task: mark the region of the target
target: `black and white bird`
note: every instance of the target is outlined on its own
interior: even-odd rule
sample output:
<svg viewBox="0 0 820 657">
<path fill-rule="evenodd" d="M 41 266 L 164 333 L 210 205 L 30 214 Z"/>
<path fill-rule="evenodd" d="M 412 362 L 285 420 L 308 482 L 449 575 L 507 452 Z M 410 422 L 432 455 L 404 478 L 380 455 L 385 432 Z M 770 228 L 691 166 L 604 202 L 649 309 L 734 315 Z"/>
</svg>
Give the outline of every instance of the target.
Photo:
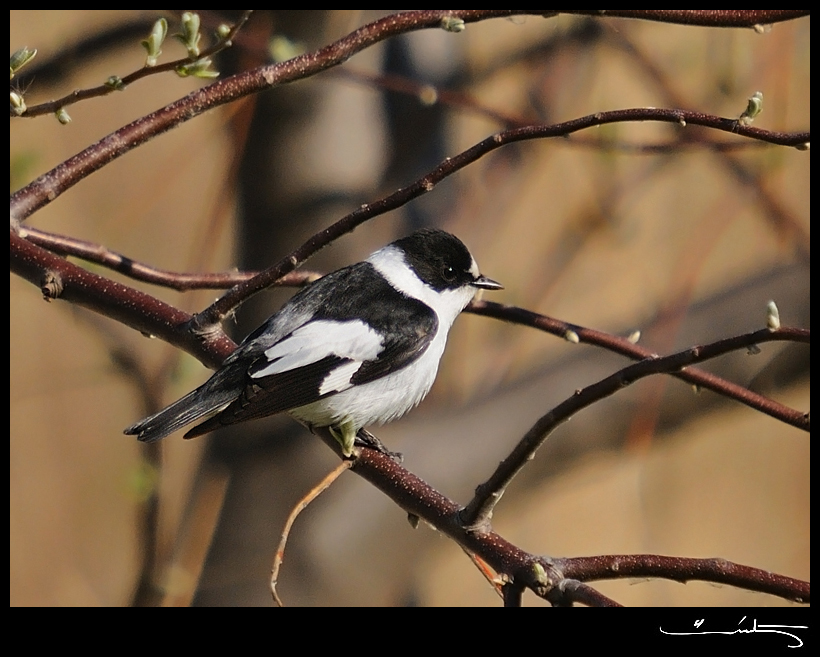
<svg viewBox="0 0 820 657">
<path fill-rule="evenodd" d="M 339 269 L 306 286 L 242 342 L 207 382 L 164 409 L 124 430 L 144 442 L 154 442 L 193 422 L 207 418 L 184 434 L 188 439 L 227 425 L 285 412 L 310 427 L 329 427 L 347 457 L 351 454 L 356 436 L 367 425 L 391 422 L 416 406 L 428 393 L 434 381 L 452 323 L 480 288 L 494 290 L 503 286 L 481 275 L 473 256 L 458 238 L 441 230 L 423 229 L 379 249 L 364 261 Z"/>
</svg>

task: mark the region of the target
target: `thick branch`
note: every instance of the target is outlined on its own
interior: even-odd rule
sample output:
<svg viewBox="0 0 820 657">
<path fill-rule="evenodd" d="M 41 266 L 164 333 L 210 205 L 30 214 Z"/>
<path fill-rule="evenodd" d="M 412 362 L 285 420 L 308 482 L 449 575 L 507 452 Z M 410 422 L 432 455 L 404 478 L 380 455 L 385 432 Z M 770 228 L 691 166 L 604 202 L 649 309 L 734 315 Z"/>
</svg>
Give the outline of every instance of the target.
<svg viewBox="0 0 820 657">
<path fill-rule="evenodd" d="M 553 563 L 565 577 L 578 579 L 587 582 L 595 580 L 618 579 L 625 577 L 657 577 L 682 582 L 698 580 L 724 584 L 748 590 L 766 593 L 804 604 L 810 603 L 810 583 L 767 571 L 716 558 L 698 559 L 647 554 L 643 555 L 609 555 L 569 558 L 557 560 Z"/>
<path fill-rule="evenodd" d="M 87 271 L 48 251 L 30 243 L 11 230 L 10 235 L 10 270 L 42 289 L 46 299 L 59 298 L 90 309 L 116 320 L 145 334 L 155 336 L 190 353 L 209 367 L 216 368 L 237 346 L 220 329 L 201 339 L 189 330 L 190 315 L 147 294 Z"/>
<path fill-rule="evenodd" d="M 591 15 L 606 17 L 619 17 L 696 26 L 733 28 L 742 27 L 751 27 L 791 20 L 810 15 L 810 10 L 601 10 L 597 12 L 591 12 L 587 10 L 563 10 L 559 13 Z"/>
</svg>

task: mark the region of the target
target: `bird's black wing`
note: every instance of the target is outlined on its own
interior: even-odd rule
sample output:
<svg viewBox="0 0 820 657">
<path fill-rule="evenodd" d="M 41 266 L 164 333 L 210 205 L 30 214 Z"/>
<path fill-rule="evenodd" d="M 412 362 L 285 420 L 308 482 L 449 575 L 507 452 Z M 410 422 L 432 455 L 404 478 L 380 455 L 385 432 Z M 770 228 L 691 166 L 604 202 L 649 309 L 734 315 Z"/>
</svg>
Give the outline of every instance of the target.
<svg viewBox="0 0 820 657">
<path fill-rule="evenodd" d="M 246 368 L 245 385 L 238 397 L 220 413 L 190 430 L 185 437 L 202 435 L 220 426 L 271 415 L 309 404 L 351 387 L 379 379 L 412 363 L 423 354 L 436 334 L 438 322 L 435 312 L 427 305 L 398 291 L 376 274 L 371 265 L 365 262 L 342 269 L 320 279 L 293 297 L 280 312 L 266 324 L 268 330 L 257 330 L 242 343 L 242 352 L 232 365 L 237 366 L 244 362 Z M 264 343 L 265 336 L 289 315 L 313 317 L 273 344 Z"/>
</svg>

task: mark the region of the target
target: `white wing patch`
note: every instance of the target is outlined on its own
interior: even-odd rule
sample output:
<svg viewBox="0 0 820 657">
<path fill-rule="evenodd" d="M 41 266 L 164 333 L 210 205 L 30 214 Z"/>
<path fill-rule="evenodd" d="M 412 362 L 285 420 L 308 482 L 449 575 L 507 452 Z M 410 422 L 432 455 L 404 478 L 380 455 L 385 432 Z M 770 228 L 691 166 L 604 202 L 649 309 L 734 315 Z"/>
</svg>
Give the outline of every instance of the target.
<svg viewBox="0 0 820 657">
<path fill-rule="evenodd" d="M 362 361 L 355 361 L 340 365 L 329 372 L 322 382 L 319 388 L 319 394 L 324 395 L 331 392 L 338 392 L 350 388 L 352 385 L 350 381 L 353 376 L 359 369 L 362 365 Z"/>
<path fill-rule="evenodd" d="M 354 362 L 343 365 L 332 371 L 322 385 L 322 389 L 335 390 L 344 376 L 346 383 L 365 360 L 375 360 L 384 347 L 382 337 L 367 324 L 359 320 L 344 321 L 318 320 L 302 326 L 285 339 L 268 348 L 264 353 L 270 364 L 252 374 L 252 378 L 261 378 L 289 371 L 309 365 L 332 355 L 353 360 Z"/>
</svg>

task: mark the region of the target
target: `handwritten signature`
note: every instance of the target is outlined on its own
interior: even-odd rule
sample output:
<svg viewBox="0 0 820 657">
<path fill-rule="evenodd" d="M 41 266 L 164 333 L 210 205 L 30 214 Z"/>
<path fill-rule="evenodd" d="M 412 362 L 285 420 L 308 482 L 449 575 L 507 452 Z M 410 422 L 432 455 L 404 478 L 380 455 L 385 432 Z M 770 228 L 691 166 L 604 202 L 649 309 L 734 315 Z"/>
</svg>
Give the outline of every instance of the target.
<svg viewBox="0 0 820 657">
<path fill-rule="evenodd" d="M 700 630 L 706 619 L 699 619 L 693 625 L 699 630 L 688 632 L 673 632 L 667 631 L 660 627 L 659 629 L 661 633 L 672 636 L 709 635 L 714 634 L 723 635 L 763 633 L 780 634 L 793 638 L 796 644 L 788 644 L 788 648 L 799 648 L 803 646 L 803 642 L 796 634 L 785 630 L 790 630 L 807 629 L 808 626 L 797 625 L 793 626 L 786 625 L 758 624 L 756 617 L 752 622 L 752 626 L 748 628 L 739 627 L 733 630 Z M 747 617 L 745 616 L 738 622 L 738 626 L 744 623 Z"/>
</svg>

